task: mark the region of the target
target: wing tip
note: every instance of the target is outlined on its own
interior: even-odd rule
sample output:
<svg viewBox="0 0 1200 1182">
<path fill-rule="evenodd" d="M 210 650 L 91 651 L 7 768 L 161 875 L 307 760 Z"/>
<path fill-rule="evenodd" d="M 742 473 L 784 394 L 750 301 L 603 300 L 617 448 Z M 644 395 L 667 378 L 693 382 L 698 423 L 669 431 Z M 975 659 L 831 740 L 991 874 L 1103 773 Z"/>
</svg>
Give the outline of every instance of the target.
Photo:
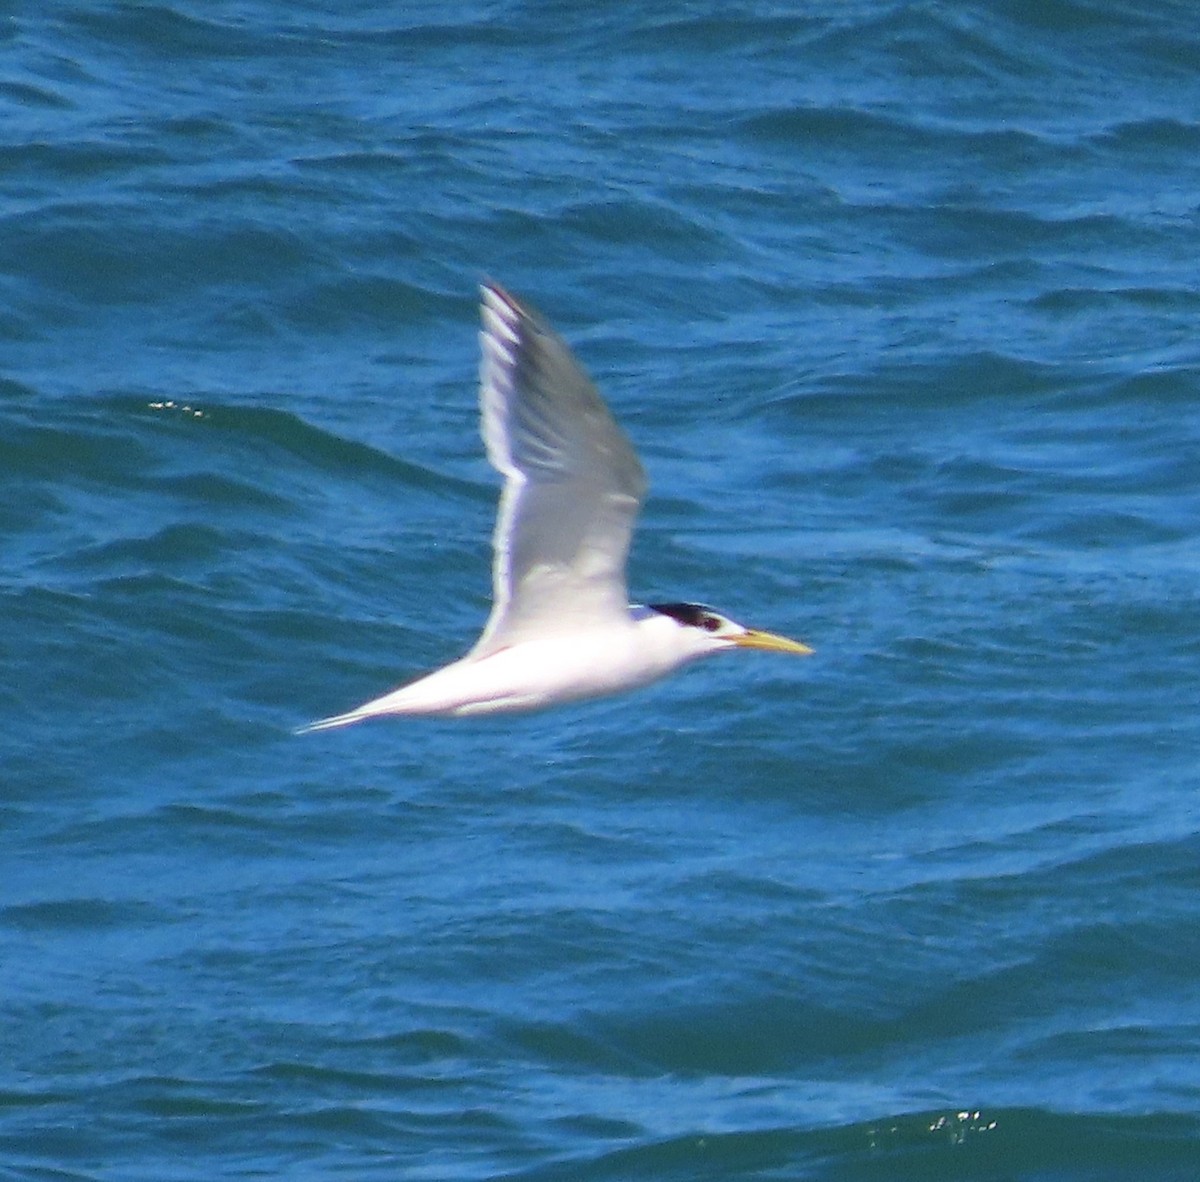
<svg viewBox="0 0 1200 1182">
<path fill-rule="evenodd" d="M 494 304 L 498 303 L 515 310 L 520 308 L 520 302 L 501 284 L 489 277 L 485 277 L 480 283 L 480 289 L 481 299 L 486 303 Z"/>
<path fill-rule="evenodd" d="M 530 322 L 530 313 L 509 293 L 501 286 L 488 281 L 480 284 L 482 329 L 481 333 L 485 354 L 490 346 L 497 345 L 505 349 L 520 345 L 522 336 L 522 325 Z M 511 365 L 512 357 L 501 357 Z"/>
<path fill-rule="evenodd" d="M 484 279 L 480 284 L 481 303 L 485 311 L 489 309 L 516 330 L 518 325 L 523 325 L 538 333 L 549 335 L 555 335 L 544 316 L 534 307 L 515 295 L 501 284 L 490 279 Z"/>
</svg>

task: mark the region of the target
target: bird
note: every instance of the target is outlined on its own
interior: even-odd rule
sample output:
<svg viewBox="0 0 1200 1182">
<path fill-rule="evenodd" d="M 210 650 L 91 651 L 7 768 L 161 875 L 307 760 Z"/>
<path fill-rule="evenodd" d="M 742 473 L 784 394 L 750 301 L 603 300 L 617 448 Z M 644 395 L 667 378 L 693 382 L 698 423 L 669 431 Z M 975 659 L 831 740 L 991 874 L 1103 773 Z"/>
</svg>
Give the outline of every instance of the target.
<svg viewBox="0 0 1200 1182">
<path fill-rule="evenodd" d="M 479 639 L 464 657 L 349 711 L 306 724 L 298 734 L 337 728 L 382 716 L 475 716 L 536 710 L 642 687 L 701 657 L 742 649 L 805 655 L 814 650 L 796 640 L 744 626 L 702 604 L 687 602 L 628 605 L 626 566 L 636 519 L 648 487 L 639 457 L 567 344 L 532 306 L 491 281 L 481 284 L 480 387 L 481 431 L 489 462 L 504 477 L 493 539 L 493 594 L 491 611 Z"/>
</svg>

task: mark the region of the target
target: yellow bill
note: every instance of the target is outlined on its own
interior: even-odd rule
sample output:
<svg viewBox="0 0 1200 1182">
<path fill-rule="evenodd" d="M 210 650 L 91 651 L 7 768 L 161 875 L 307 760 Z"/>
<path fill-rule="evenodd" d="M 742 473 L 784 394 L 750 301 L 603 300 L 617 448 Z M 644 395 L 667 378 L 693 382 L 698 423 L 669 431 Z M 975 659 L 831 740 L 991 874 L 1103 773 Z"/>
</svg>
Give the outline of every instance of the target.
<svg viewBox="0 0 1200 1182">
<path fill-rule="evenodd" d="M 733 639 L 737 647 L 757 650 L 790 653 L 798 655 L 811 655 L 814 650 L 807 645 L 776 634 L 755 630 L 748 630 L 743 634 Z"/>
</svg>

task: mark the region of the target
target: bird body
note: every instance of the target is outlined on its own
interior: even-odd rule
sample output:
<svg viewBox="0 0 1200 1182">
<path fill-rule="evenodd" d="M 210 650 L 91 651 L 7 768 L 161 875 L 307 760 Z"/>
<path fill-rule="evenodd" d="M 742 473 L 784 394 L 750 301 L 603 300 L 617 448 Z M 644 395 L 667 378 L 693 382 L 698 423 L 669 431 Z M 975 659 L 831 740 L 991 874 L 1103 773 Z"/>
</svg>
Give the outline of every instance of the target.
<svg viewBox="0 0 1200 1182">
<path fill-rule="evenodd" d="M 314 724 L 317 728 L 343 726 L 378 714 L 463 716 L 532 710 L 636 688 L 657 680 L 690 659 L 703 655 L 707 648 L 704 636 L 691 637 L 676 621 L 651 609 L 632 607 L 625 621 L 618 620 L 574 634 L 543 637 L 493 651 L 482 657 L 469 655 L 348 713 Z M 695 646 L 690 654 L 682 650 L 683 645 Z"/>
<path fill-rule="evenodd" d="M 480 391 L 482 430 L 489 460 L 505 479 L 493 542 L 493 608 L 480 639 L 465 657 L 351 711 L 312 723 L 301 731 L 332 729 L 381 715 L 473 715 L 532 710 L 641 687 L 699 657 L 735 647 L 808 654 L 807 646 L 773 634 L 748 629 L 700 605 L 687 603 L 628 606 L 625 571 L 634 523 L 647 487 L 641 464 L 601 397 L 564 342 L 536 312 L 494 284 L 482 287 Z"/>
</svg>

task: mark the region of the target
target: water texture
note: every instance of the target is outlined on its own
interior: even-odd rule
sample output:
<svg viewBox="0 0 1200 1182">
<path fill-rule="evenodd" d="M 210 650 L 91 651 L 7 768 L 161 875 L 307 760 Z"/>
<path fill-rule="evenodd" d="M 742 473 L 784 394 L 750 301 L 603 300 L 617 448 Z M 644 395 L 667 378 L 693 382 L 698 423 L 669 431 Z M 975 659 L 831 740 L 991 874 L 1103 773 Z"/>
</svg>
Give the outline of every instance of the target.
<svg viewBox="0 0 1200 1182">
<path fill-rule="evenodd" d="M 0 15 L 0 909 L 0 1178 L 211 1182 L 213 1178 L 1013 1180 L 1195 1180 L 1200 1159 L 1200 343 L 1200 28 L 1192 4 L 1081 0 L 993 3 L 651 3 L 43 0 Z M 653 484 L 630 569 L 636 599 L 692 599 L 813 644 L 813 658 L 725 657 L 637 694 L 513 720 L 387 723 L 297 739 L 292 727 L 354 705 L 464 651 L 486 618 L 495 487 L 475 421 L 476 282 L 487 275 L 529 298 L 571 339 L 641 451 Z"/>
</svg>

